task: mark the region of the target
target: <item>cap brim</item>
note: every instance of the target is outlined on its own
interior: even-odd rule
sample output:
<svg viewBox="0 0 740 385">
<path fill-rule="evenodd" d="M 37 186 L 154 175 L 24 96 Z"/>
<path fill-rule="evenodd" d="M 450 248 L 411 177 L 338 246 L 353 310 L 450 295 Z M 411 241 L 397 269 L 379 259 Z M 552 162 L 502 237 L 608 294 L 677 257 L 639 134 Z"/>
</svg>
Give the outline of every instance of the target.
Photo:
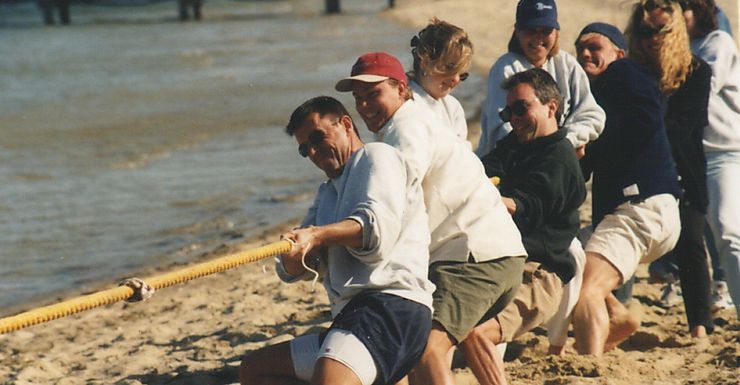
<svg viewBox="0 0 740 385">
<path fill-rule="evenodd" d="M 367 83 L 375 83 L 383 81 L 389 79 L 389 77 L 376 75 L 365 74 L 361 75 L 357 75 L 349 77 L 344 78 L 337 82 L 335 86 L 335 89 L 340 92 L 348 92 L 353 90 L 353 81 L 359 81 Z"/>
</svg>

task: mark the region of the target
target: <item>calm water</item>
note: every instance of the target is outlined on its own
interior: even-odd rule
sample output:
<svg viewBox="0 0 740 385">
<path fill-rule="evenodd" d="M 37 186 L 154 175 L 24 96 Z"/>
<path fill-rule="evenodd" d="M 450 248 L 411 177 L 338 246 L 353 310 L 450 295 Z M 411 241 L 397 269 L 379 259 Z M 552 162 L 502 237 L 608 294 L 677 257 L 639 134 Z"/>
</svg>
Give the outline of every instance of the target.
<svg viewBox="0 0 740 385">
<path fill-rule="evenodd" d="M 32 5 L 0 6 L 0 314 L 29 301 L 53 301 L 60 291 L 77 291 L 126 276 L 149 266 L 186 262 L 225 243 L 239 242 L 273 226 L 303 215 L 323 174 L 297 155 L 294 141 L 281 131 L 292 109 L 311 96 L 328 93 L 353 107 L 349 95 L 333 92 L 333 83 L 347 73 L 358 54 L 379 49 L 392 52 L 410 64 L 406 46 L 414 31 L 376 16 L 386 2 L 343 1 L 345 16 L 325 17 L 315 14 L 322 2 L 241 2 L 212 0 L 206 3 L 203 23 L 176 23 L 173 2 L 131 7 L 72 7 L 73 26 L 65 28 L 41 27 L 36 9 Z M 465 107 L 474 113 L 480 101 L 481 78 L 474 78 L 460 90 Z"/>
</svg>

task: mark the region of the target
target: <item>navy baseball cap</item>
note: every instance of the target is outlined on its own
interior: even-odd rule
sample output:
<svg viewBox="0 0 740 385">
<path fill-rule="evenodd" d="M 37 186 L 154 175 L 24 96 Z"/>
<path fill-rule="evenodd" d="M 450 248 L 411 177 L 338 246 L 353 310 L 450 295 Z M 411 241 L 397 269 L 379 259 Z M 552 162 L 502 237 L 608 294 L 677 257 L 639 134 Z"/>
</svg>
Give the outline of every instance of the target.
<svg viewBox="0 0 740 385">
<path fill-rule="evenodd" d="M 616 26 L 601 22 L 594 22 L 584 27 L 579 34 L 576 40 L 576 44 L 578 43 L 583 35 L 590 33 L 595 33 L 600 34 L 606 37 L 619 48 L 626 51 L 628 49 L 626 41 L 624 36 L 620 30 Z"/>
<path fill-rule="evenodd" d="M 560 26 L 557 20 L 557 7 L 554 0 L 520 0 L 517 6 L 516 15 L 516 29 L 532 29 L 540 27 L 551 28 L 559 30 Z"/>
</svg>

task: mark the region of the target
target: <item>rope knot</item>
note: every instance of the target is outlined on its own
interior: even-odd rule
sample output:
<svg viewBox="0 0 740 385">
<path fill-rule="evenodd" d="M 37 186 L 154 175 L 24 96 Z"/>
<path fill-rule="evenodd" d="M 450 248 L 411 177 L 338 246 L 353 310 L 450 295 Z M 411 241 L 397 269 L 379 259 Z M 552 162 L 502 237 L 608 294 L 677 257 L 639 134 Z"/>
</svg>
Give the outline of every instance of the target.
<svg viewBox="0 0 740 385">
<path fill-rule="evenodd" d="M 130 297 L 125 300 L 128 302 L 135 302 L 144 301 L 152 297 L 155 291 L 155 290 L 152 286 L 141 279 L 133 277 L 135 278 L 128 278 L 120 282 L 118 286 L 127 286 L 131 288 L 134 292 Z"/>
</svg>

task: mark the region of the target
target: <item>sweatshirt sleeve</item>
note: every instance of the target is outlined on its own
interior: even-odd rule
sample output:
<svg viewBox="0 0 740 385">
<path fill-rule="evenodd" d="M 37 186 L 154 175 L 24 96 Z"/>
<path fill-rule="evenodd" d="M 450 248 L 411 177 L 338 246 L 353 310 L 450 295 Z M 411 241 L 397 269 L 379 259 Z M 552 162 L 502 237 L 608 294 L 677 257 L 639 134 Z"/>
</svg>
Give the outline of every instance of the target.
<svg viewBox="0 0 740 385">
<path fill-rule="evenodd" d="M 672 147 L 677 147 L 692 137 L 692 133 L 697 129 L 702 128 L 708 123 L 708 106 L 712 72 L 708 65 L 704 61 L 699 59 L 699 64 L 689 76 L 683 85 L 674 94 L 669 97 L 667 114 L 665 118 L 665 123 L 668 136 Z"/>
<path fill-rule="evenodd" d="M 606 117 L 604 110 L 597 104 L 591 92 L 588 77 L 572 55 L 566 54 L 567 65 L 570 69 L 570 75 L 569 79 L 571 96 L 569 103 L 570 104 L 568 114 L 565 118 L 563 125 L 568 132 L 566 137 L 572 143 L 575 148 L 582 146 L 598 138 L 604 128 Z"/>
<path fill-rule="evenodd" d="M 402 215 L 405 207 L 408 170 L 400 154 L 392 148 L 383 145 L 381 149 L 361 158 L 354 166 L 346 185 L 352 186 L 351 197 L 347 197 L 356 202 L 352 211 L 348 218 L 355 220 L 362 225 L 363 239 L 362 248 L 347 248 L 348 252 L 359 259 L 368 262 L 376 262 L 382 260 L 393 248 L 396 243 L 401 232 Z M 378 150 L 377 144 L 372 150 Z"/>
<path fill-rule="evenodd" d="M 481 133 L 477 148 L 475 152 L 478 157 L 482 157 L 490 152 L 495 146 L 498 140 L 502 139 L 511 129 L 509 123 L 504 123 L 500 118 L 498 114 L 506 105 L 506 91 L 500 86 L 504 81 L 513 71 L 508 64 L 507 56 L 505 55 L 498 60 L 492 67 L 489 73 L 487 85 L 487 94 L 481 112 Z"/>
</svg>

